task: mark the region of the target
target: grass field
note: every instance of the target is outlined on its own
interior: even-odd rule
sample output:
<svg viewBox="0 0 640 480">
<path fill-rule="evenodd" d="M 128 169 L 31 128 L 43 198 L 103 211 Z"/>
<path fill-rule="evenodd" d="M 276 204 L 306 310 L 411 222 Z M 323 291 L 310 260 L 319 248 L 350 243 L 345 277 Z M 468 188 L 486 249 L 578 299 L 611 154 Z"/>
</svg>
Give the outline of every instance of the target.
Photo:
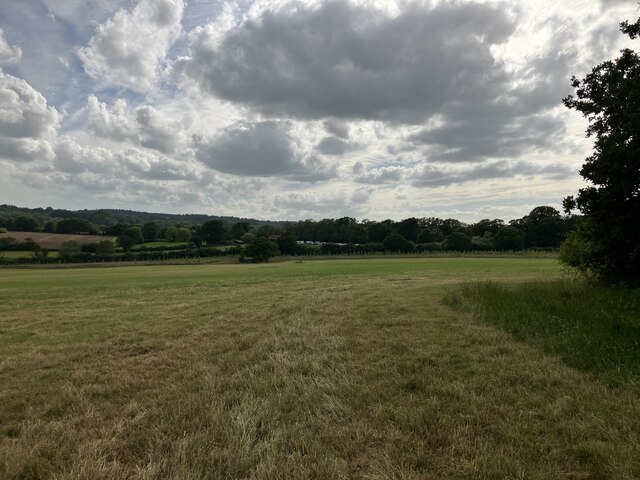
<svg viewBox="0 0 640 480">
<path fill-rule="evenodd" d="M 68 269 L 4 269 L 0 271 L 0 478 L 117 479 L 343 478 L 392 479 L 480 478 L 485 479 L 569 479 L 640 478 L 640 399 L 634 389 L 614 388 L 589 371 L 572 368 L 558 355 L 504 331 L 502 326 L 481 320 L 482 315 L 442 302 L 463 281 L 488 280 L 516 285 L 521 282 L 560 279 L 562 270 L 553 259 L 482 258 L 295 261 L 262 265 L 198 265 Z"/>
<path fill-rule="evenodd" d="M 116 237 L 97 235 L 83 235 L 61 234 L 38 232 L 24 232 L 10 231 L 0 235 L 0 238 L 5 237 L 10 237 L 15 238 L 17 242 L 23 242 L 26 238 L 31 238 L 42 247 L 52 250 L 58 250 L 64 241 L 75 241 L 80 244 L 85 244 L 97 242 L 108 239 L 114 240 Z"/>
</svg>

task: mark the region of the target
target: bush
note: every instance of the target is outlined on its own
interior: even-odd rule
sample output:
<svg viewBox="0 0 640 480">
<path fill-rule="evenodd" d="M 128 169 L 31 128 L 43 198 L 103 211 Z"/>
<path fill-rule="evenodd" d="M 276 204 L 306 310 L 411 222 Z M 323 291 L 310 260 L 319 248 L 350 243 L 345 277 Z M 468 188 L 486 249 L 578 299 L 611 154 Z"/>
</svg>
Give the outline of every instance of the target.
<svg viewBox="0 0 640 480">
<path fill-rule="evenodd" d="M 473 245 L 472 240 L 469 236 L 464 233 L 459 231 L 455 231 L 448 236 L 444 242 L 444 246 L 446 250 L 460 251 L 467 251 L 471 250 Z"/>
<path fill-rule="evenodd" d="M 411 252 L 415 250 L 415 245 L 400 234 L 394 232 L 387 236 L 383 241 L 383 246 L 386 251 L 395 252 L 407 253 Z"/>
<path fill-rule="evenodd" d="M 262 237 L 256 237 L 251 243 L 247 244 L 241 256 L 241 261 L 244 261 L 244 257 L 249 257 L 252 263 L 260 263 L 267 262 L 271 257 L 279 255 L 278 245 Z"/>
<path fill-rule="evenodd" d="M 69 240 L 71 241 L 66 241 L 61 244 L 59 251 L 59 257 L 63 260 L 69 260 L 81 254 L 81 246 L 75 241 Z"/>
</svg>

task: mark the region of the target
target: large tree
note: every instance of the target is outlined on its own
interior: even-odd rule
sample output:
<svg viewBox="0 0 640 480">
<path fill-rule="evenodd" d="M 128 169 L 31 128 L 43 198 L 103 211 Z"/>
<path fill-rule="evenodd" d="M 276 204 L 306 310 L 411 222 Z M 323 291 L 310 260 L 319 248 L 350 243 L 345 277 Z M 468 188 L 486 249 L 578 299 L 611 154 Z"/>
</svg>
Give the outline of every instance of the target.
<svg viewBox="0 0 640 480">
<path fill-rule="evenodd" d="M 587 136 L 594 138 L 594 152 L 586 160 L 580 172 L 590 185 L 580 190 L 577 196 L 565 199 L 564 206 L 566 211 L 577 209 L 584 215 L 582 223 L 571 238 L 572 244 L 582 244 L 583 251 L 578 255 L 564 257 L 565 261 L 586 270 L 607 281 L 617 283 L 621 282 L 640 283 L 640 55 L 628 48 L 621 51 L 620 57 L 597 66 L 582 80 L 573 77 L 572 85 L 577 91 L 563 100 L 565 105 L 582 113 L 588 120 Z M 640 17 L 634 24 L 621 23 L 621 31 L 634 40 L 640 35 Z"/>
</svg>

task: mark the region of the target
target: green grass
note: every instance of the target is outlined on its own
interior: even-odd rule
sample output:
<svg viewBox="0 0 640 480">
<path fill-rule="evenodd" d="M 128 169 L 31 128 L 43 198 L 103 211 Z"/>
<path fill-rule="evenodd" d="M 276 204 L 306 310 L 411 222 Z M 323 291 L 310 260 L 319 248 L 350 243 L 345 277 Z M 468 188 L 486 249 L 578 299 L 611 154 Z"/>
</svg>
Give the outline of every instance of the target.
<svg viewBox="0 0 640 480">
<path fill-rule="evenodd" d="M 515 285 L 507 285 L 487 282 L 464 284 L 460 289 L 449 294 L 446 300 L 453 305 L 461 305 L 474 311 L 480 318 L 549 353 L 560 356 L 568 365 L 593 373 L 610 386 L 621 386 L 631 389 L 640 395 L 640 290 L 612 289 L 577 281 L 562 281 L 531 282 Z"/>
<path fill-rule="evenodd" d="M 486 280 L 516 282 L 561 278 L 561 268 L 550 259 L 487 258 L 423 259 L 397 258 L 384 260 L 296 261 L 262 265 L 191 265 L 66 269 L 3 269 L 0 273 L 0 478 L 113 479 L 250 479 L 364 478 L 369 479 L 640 478 L 640 398 L 631 390 L 612 390 L 597 379 L 469 314 L 443 304 L 440 299 L 461 281 Z"/>
</svg>

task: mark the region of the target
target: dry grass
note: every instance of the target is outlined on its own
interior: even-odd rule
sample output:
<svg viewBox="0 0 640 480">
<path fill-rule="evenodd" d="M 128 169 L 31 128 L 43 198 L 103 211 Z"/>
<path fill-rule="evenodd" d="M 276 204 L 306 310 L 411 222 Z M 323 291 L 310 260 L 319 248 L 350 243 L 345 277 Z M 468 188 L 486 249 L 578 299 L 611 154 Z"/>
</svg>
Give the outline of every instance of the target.
<svg viewBox="0 0 640 480">
<path fill-rule="evenodd" d="M 559 268 L 551 261 L 510 259 L 396 260 L 287 263 L 272 265 L 171 266 L 69 270 L 3 270 L 0 285 L 0 478 L 112 479 L 343 478 L 387 479 L 496 478 L 640 478 L 640 399 L 629 392 L 615 390 L 493 327 L 446 307 L 439 300 L 448 287 L 462 279 L 526 279 L 557 276 Z"/>
<path fill-rule="evenodd" d="M 0 233 L 0 238 L 5 237 L 10 237 L 15 238 L 17 242 L 23 242 L 26 238 L 31 238 L 42 247 L 52 250 L 58 250 L 62 244 L 67 241 L 75 241 L 81 245 L 85 244 L 98 242 L 104 240 L 112 240 L 116 237 L 99 235 L 82 235 L 62 234 L 48 233 L 10 231 L 6 233 Z"/>
</svg>

